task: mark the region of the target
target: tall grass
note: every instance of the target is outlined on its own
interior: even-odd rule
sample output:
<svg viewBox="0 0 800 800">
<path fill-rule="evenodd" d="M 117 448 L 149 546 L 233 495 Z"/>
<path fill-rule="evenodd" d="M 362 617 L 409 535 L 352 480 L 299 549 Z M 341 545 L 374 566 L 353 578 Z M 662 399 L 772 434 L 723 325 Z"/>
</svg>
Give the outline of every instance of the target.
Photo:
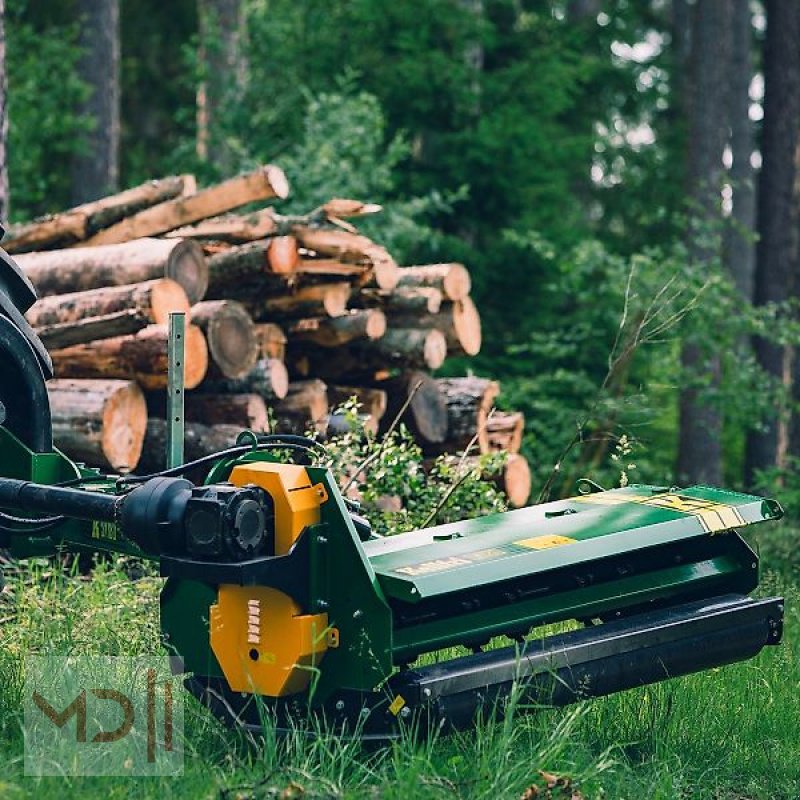
<svg viewBox="0 0 800 800">
<path fill-rule="evenodd" d="M 323 734 L 312 739 L 297 733 L 279 739 L 269 728 L 259 741 L 224 727 L 190 697 L 186 702 L 186 770 L 182 778 L 115 779 L 111 778 L 32 779 L 23 776 L 21 721 L 21 662 L 26 653 L 93 653 L 126 654 L 159 652 L 157 613 L 160 581 L 148 573 L 132 579 L 125 561 L 101 563 L 90 580 L 49 562 L 34 562 L 5 577 L 13 593 L 0 595 L 0 797 L 74 798 L 216 798 L 232 800 L 267 798 L 517 798 L 532 782 L 542 786 L 539 770 L 569 777 L 576 797 L 613 799 L 796 800 L 800 795 L 800 595 L 787 568 L 764 579 L 762 593 L 786 592 L 787 621 L 784 645 L 768 649 L 751 661 L 561 709 L 524 714 L 512 698 L 509 715 L 501 722 L 482 720 L 469 732 L 423 739 L 409 736 L 382 750 L 364 750 L 357 742 Z"/>
</svg>

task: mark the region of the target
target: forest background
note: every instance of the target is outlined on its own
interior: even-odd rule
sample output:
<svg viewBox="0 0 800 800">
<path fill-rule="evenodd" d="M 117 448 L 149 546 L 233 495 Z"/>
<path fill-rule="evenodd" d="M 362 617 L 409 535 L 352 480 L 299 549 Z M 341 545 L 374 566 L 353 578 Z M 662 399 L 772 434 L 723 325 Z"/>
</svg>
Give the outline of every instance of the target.
<svg viewBox="0 0 800 800">
<path fill-rule="evenodd" d="M 568 494 L 584 473 L 602 482 L 715 483 L 736 487 L 781 486 L 784 500 L 800 495 L 795 466 L 800 450 L 797 300 L 800 270 L 800 2 L 734 0 L 336 0 L 0 0 L 4 84 L 0 91 L 0 218 L 13 222 L 48 213 L 163 175 L 193 171 L 206 182 L 270 161 L 285 168 L 293 189 L 284 209 L 305 211 L 335 195 L 382 203 L 386 212 L 365 225 L 367 234 L 389 246 L 403 264 L 461 260 L 470 268 L 485 328 L 481 356 L 451 366 L 501 380 L 505 402 L 527 414 L 526 452 L 533 466 L 535 493 Z"/>
</svg>

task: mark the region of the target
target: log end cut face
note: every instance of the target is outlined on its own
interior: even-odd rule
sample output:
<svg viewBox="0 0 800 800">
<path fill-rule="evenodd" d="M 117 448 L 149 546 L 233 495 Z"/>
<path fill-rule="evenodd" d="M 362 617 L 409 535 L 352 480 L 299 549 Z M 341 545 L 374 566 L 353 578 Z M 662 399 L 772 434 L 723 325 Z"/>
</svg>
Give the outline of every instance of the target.
<svg viewBox="0 0 800 800">
<path fill-rule="evenodd" d="M 191 304 L 201 301 L 205 295 L 208 288 L 209 274 L 207 262 L 201 245 L 196 241 L 189 239 L 183 239 L 175 246 L 169 257 L 165 272 L 167 278 L 171 278 L 183 287 Z"/>
</svg>

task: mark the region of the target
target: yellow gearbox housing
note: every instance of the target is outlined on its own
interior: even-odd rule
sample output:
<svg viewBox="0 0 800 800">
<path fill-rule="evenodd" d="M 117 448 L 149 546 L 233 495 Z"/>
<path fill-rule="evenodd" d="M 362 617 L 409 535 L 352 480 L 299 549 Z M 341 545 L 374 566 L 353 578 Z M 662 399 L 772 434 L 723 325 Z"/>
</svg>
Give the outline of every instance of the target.
<svg viewBox="0 0 800 800">
<path fill-rule="evenodd" d="M 301 614 L 302 610 L 291 597 L 273 588 L 224 584 L 218 588 L 217 603 L 210 608 L 210 644 L 228 683 L 234 691 L 253 693 L 271 697 L 281 697 L 305 690 L 328 647 L 330 636 L 327 614 Z M 275 555 L 286 554 L 305 528 L 320 522 L 320 506 L 328 499 L 323 485 L 313 485 L 305 468 L 297 465 L 261 462 L 234 467 L 229 480 L 237 486 L 255 485 L 265 490 L 273 499 L 275 514 Z"/>
</svg>

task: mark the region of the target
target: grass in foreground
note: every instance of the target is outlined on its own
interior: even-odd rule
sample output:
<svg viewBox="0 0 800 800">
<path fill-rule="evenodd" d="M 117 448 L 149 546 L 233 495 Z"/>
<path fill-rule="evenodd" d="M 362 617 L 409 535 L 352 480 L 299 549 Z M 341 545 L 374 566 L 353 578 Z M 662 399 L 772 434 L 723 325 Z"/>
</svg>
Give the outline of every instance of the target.
<svg viewBox="0 0 800 800">
<path fill-rule="evenodd" d="M 549 796 L 562 798 L 768 800 L 800 798 L 800 598 L 794 577 L 800 573 L 792 562 L 796 532 L 774 530 L 763 537 L 765 567 L 774 569 L 762 582 L 761 594 L 784 592 L 787 598 L 787 623 L 784 645 L 768 649 L 752 661 L 562 709 L 519 714 L 498 724 L 482 723 L 474 731 L 423 743 L 405 741 L 378 752 L 364 752 L 358 744 L 324 736 L 312 741 L 295 736 L 280 740 L 269 737 L 256 748 L 241 735 L 223 727 L 191 699 L 187 701 L 185 774 L 179 778 L 122 779 L 118 778 L 31 779 L 23 776 L 20 697 L 22 657 L 27 653 L 158 653 L 157 597 L 160 581 L 150 576 L 131 581 L 117 563 L 99 567 L 91 580 L 70 575 L 48 563 L 33 564 L 6 578 L 13 591 L 0 598 L 0 797 L 52 798 L 219 798 L 225 800 L 320 798 L 518 798 L 534 783 L 543 798 L 548 777 L 539 771 L 566 778 Z"/>
</svg>

